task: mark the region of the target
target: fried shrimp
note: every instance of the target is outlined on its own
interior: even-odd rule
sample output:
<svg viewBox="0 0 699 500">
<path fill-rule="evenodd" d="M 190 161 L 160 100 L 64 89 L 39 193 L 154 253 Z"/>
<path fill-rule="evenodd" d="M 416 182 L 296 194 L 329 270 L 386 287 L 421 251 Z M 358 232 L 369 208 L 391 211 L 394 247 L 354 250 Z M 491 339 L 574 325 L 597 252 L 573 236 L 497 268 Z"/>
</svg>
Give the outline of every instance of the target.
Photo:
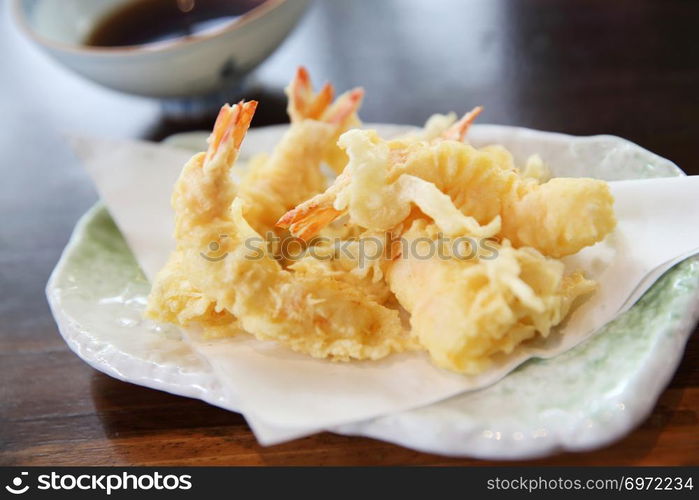
<svg viewBox="0 0 699 500">
<path fill-rule="evenodd" d="M 160 272 L 150 294 L 146 316 L 157 321 L 176 324 L 185 327 L 197 326 L 202 328 L 207 338 L 228 337 L 243 332 L 242 328 L 236 318 L 228 310 L 219 310 L 216 306 L 216 302 L 196 288 L 187 277 L 182 261 L 183 255 L 179 252 L 175 252 L 171 256 L 167 264 Z"/>
<path fill-rule="evenodd" d="M 539 156 L 531 156 L 521 173 L 507 149 L 496 145 L 476 148 L 463 140 L 482 108 L 476 107 L 457 120 L 454 114 L 432 116 L 422 130 L 386 141 L 374 131 L 358 129 L 357 111 L 364 93 L 358 88 L 335 99 L 330 83 L 314 93 L 307 70 L 300 67 L 287 90 L 291 126 L 272 153 L 255 157 L 239 186 L 230 174 L 257 106 L 255 101 L 222 107 L 211 134 L 207 151 L 193 156 L 183 169 L 173 193 L 176 248 L 153 284 L 146 314 L 155 320 L 203 329 L 208 338 L 248 333 L 259 339 L 275 341 L 303 354 L 334 360 L 374 360 L 405 350 L 425 350 L 438 367 L 465 374 L 477 374 L 493 366 L 525 343 L 548 337 L 570 312 L 576 300 L 594 291 L 597 285 L 578 271 L 567 273 L 561 258 L 602 240 L 615 226 L 613 199 L 606 183 L 592 179 L 548 178 L 547 169 Z M 293 256 L 272 244 L 289 232 L 298 237 L 299 253 Z M 329 187 L 320 167 L 327 163 L 339 174 Z M 471 252 L 462 253 L 466 241 Z"/>
<path fill-rule="evenodd" d="M 363 232 L 352 238 L 340 239 L 324 238 L 312 247 L 312 252 L 295 261 L 287 267 L 297 275 L 326 275 L 347 283 L 359 289 L 370 299 L 380 304 L 385 304 L 391 301 L 391 292 L 385 278 L 385 272 L 390 263 L 390 236 L 381 232 Z"/>
<path fill-rule="evenodd" d="M 363 97 L 363 90 L 358 88 L 343 94 L 333 104 L 334 90 L 331 84 L 325 84 L 317 94 L 313 92 L 309 75 L 305 68 L 300 67 L 286 91 L 288 96 L 288 112 L 292 124 L 269 156 L 264 154 L 254 157 L 250 162 L 247 174 L 242 178 L 237 195 L 247 203 L 246 217 L 254 228 L 262 234 L 272 231 L 278 218 L 291 208 L 326 188 L 327 180 L 321 169 L 324 162 L 337 170 L 344 168 L 346 157 L 336 144 L 339 136 L 350 128 L 360 124 L 356 114 Z"/>
<path fill-rule="evenodd" d="M 384 141 L 373 131 L 353 130 L 343 134 L 339 141 L 351 158 L 346 169 L 326 191 L 301 204 L 281 218 L 278 225 L 305 239 L 312 237 L 320 228 L 348 212 L 352 222 L 369 229 L 385 230 L 399 223 L 410 211 L 411 204 L 416 204 L 444 230 L 450 232 L 443 221 L 457 219 L 452 215 L 440 219 L 431 207 L 448 207 L 447 197 L 462 214 L 472 220 L 461 224 L 473 232 L 474 224 L 500 225 L 498 236 L 510 240 L 515 247 L 530 246 L 548 256 L 559 257 L 572 254 L 603 239 L 614 228 L 613 199 L 606 183 L 598 180 L 557 178 L 541 184 L 535 179 L 522 176 L 514 167 L 510 155 L 501 148 L 484 148 L 480 150 L 461 142 L 447 139 L 428 143 L 417 141 Z M 458 135 L 458 126 L 448 136 Z M 417 196 L 416 190 L 419 185 L 421 195 Z"/>
<path fill-rule="evenodd" d="M 410 313 L 411 334 L 439 367 L 473 375 L 487 369 L 498 357 L 512 352 L 518 345 L 537 336 L 545 337 L 565 318 L 576 299 L 594 291 L 596 284 L 578 272 L 564 275 L 564 265 L 553 257 L 568 255 L 602 239 L 614 228 L 613 200 L 605 183 L 589 179 L 554 179 L 541 185 L 546 172 L 539 157 L 530 158 L 525 176 L 515 168 L 511 155 L 503 148 L 495 146 L 478 149 L 462 142 L 466 131 L 480 111 L 478 107 L 457 122 L 441 118 L 426 127 L 422 138 L 414 136 L 385 142 L 375 132 L 355 130 L 344 133 L 339 142 L 350 158 L 345 170 L 330 188 L 287 213 L 278 223 L 306 240 L 338 217 L 348 215 L 350 222 L 372 232 L 400 233 L 401 241 L 413 250 L 391 260 L 383 269 L 387 284 L 402 307 Z M 443 236 L 465 236 L 478 240 L 488 240 L 497 258 L 419 257 L 430 253 L 430 245 Z"/>
<path fill-rule="evenodd" d="M 376 188 L 392 191 L 389 195 L 398 193 L 400 187 L 388 188 L 385 173 L 390 156 L 405 156 L 408 145 L 425 141 L 437 142 L 451 138 L 463 140 L 471 124 L 482 111 L 482 107 L 476 107 L 467 113 L 457 122 L 454 114 L 444 115 L 433 115 L 420 132 L 408 134 L 390 143 L 393 147 L 391 151 L 375 148 L 365 141 L 364 147 L 360 146 L 352 151 L 364 150 L 369 157 L 357 159 L 344 170 L 327 190 L 303 202 L 279 219 L 276 227 L 287 228 L 296 236 L 303 239 L 309 239 L 334 220 L 347 213 L 346 204 L 336 202 L 337 198 L 347 191 L 352 185 L 352 177 L 361 176 L 363 180 L 374 183 Z M 375 229 L 386 229 L 399 221 L 394 220 L 389 223 L 379 223 Z M 349 150 L 350 137 L 338 143 L 343 149 Z M 409 211 L 409 206 L 402 204 L 397 211 L 405 216 Z M 381 141 L 375 132 L 368 140 L 376 145 Z M 416 179 L 406 182 L 415 187 Z M 373 196 L 376 205 L 382 201 Z M 362 204 L 356 202 L 355 206 L 361 208 Z M 373 211 L 374 206 L 368 206 L 369 211 Z M 371 157 L 372 153 L 377 153 L 377 157 Z M 361 221 L 354 220 L 357 224 L 362 225 Z M 439 197 L 434 192 L 432 198 Z M 385 204 L 381 209 L 386 210 Z M 423 191 L 429 188 L 423 187 Z"/>
<path fill-rule="evenodd" d="M 175 188 L 172 201 L 175 212 L 175 233 L 177 247 L 170 261 L 157 277 L 149 301 L 148 313 L 156 319 L 163 317 L 158 311 L 174 309 L 169 305 L 176 295 L 168 287 L 181 281 L 171 278 L 179 274 L 187 277 L 187 292 L 195 291 L 204 295 L 211 303 L 215 312 L 236 318 L 242 328 L 260 339 L 280 342 L 299 352 L 338 360 L 359 359 L 377 359 L 410 346 L 410 341 L 404 333 L 397 311 L 385 307 L 369 299 L 354 286 L 325 275 L 297 275 L 283 268 L 268 252 L 264 241 L 245 219 L 245 203 L 237 194 L 237 188 L 229 174 L 256 106 L 255 101 L 222 108 L 210 138 L 208 151 L 194 156 L 185 166 Z M 225 257 L 215 262 L 201 257 L 212 241 L 219 241 Z M 178 315 L 169 318 L 179 320 Z"/>
<path fill-rule="evenodd" d="M 410 314 L 411 332 L 428 352 L 435 364 L 443 368 L 467 374 L 476 374 L 488 368 L 498 355 L 509 354 L 517 345 L 538 335 L 548 337 L 552 327 L 560 323 L 567 314 L 575 299 L 595 290 L 595 282 L 585 279 L 580 272 L 564 277 L 564 265 L 559 261 L 545 257 L 532 248 L 514 249 L 509 244 L 499 245 L 490 241 L 490 249 L 497 252 L 496 259 L 471 258 L 418 258 L 429 249 L 420 249 L 435 238 L 439 228 L 423 219 L 415 221 L 403 236 L 408 245 L 414 245 L 415 250 L 393 261 L 387 272 L 387 281 L 401 304 Z"/>
</svg>

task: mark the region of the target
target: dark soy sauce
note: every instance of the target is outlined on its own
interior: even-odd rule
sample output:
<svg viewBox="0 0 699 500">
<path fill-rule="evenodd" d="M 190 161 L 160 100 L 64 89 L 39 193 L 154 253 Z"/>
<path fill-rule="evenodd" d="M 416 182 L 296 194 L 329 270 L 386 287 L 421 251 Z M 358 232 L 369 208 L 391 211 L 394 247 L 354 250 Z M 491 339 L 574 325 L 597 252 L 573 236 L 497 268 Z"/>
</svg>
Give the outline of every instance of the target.
<svg viewBox="0 0 699 500">
<path fill-rule="evenodd" d="M 132 0 L 108 14 L 99 22 L 83 43 L 89 46 L 114 47 L 155 43 L 196 35 L 228 24 L 252 9 L 262 4 L 266 0 Z"/>
</svg>

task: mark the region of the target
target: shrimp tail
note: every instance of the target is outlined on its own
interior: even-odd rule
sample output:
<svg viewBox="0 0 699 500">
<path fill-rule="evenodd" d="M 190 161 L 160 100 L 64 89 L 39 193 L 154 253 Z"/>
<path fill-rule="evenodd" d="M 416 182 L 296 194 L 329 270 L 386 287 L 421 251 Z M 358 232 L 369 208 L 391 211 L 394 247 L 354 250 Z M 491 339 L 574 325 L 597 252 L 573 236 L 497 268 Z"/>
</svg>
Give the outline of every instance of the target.
<svg viewBox="0 0 699 500">
<path fill-rule="evenodd" d="M 316 203 L 302 204 L 291 210 L 282 216 L 277 223 L 277 227 L 288 229 L 294 236 L 306 241 L 310 240 L 314 236 L 323 228 L 343 214 L 345 212 L 337 210 L 330 204 Z"/>
<path fill-rule="evenodd" d="M 347 92 L 340 96 L 332 106 L 328 109 L 323 118 L 323 121 L 327 123 L 339 126 L 345 124 L 350 117 L 356 113 L 361 105 L 364 95 L 364 88 L 358 87 Z"/>
<path fill-rule="evenodd" d="M 223 105 L 219 112 L 212 132 L 207 141 L 209 146 L 205 158 L 205 164 L 222 160 L 226 165 L 230 165 L 234 162 L 245 135 L 249 127 L 257 106 L 257 101 L 252 101 L 246 102 L 242 100 L 237 104 L 233 106 L 227 104 Z"/>
<path fill-rule="evenodd" d="M 237 157 L 240 146 L 248 129 L 257 105 L 257 101 L 241 102 L 233 106 L 225 105 L 221 108 L 212 132 L 208 139 L 208 152 L 196 154 L 185 166 L 176 184 L 172 197 L 172 205 L 175 212 L 175 235 L 178 240 L 185 238 L 193 228 L 205 225 L 216 218 L 225 216 L 236 195 L 237 186 L 230 177 L 229 172 Z"/>
<path fill-rule="evenodd" d="M 334 97 L 334 88 L 330 83 L 326 83 L 317 94 L 314 94 L 310 77 L 307 69 L 303 66 L 299 66 L 293 79 L 286 89 L 288 97 L 288 105 L 287 110 L 292 122 L 298 122 L 304 119 L 319 119 L 330 105 Z"/>
<path fill-rule="evenodd" d="M 308 119 L 320 121 L 333 125 L 343 126 L 352 115 L 356 113 L 360 106 L 364 95 L 363 89 L 356 88 L 343 94 L 333 103 L 335 92 L 332 84 L 327 83 L 315 94 L 308 70 L 301 65 L 286 90 L 288 97 L 288 104 L 287 111 L 293 123 Z"/>
<path fill-rule="evenodd" d="M 463 141 L 470 127 L 483 110 L 483 106 L 477 106 L 470 111 L 463 115 L 464 116 L 443 132 L 441 139 Z"/>
<path fill-rule="evenodd" d="M 286 213 L 277 221 L 276 226 L 283 229 L 288 229 L 293 235 L 306 241 L 310 240 L 314 236 L 323 228 L 341 216 L 347 213 L 347 207 L 336 208 L 335 204 L 338 194 L 348 187 L 351 179 L 349 173 L 345 172 L 338 177 L 333 185 L 327 190 L 298 205 Z"/>
</svg>

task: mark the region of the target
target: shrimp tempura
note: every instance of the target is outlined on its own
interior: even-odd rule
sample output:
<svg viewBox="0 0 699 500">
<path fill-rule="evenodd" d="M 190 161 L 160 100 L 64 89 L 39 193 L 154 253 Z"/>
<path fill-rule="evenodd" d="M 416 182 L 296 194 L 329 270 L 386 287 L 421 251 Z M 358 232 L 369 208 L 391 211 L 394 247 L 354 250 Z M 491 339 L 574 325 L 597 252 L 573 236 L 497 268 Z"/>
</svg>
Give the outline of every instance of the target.
<svg viewBox="0 0 699 500">
<path fill-rule="evenodd" d="M 596 284 L 576 272 L 564 277 L 564 265 L 559 261 L 545 257 L 532 248 L 515 249 L 507 244 L 501 245 L 490 242 L 491 251 L 498 251 L 494 259 L 431 258 L 426 260 L 414 257 L 427 249 L 419 249 L 439 231 L 424 220 L 417 220 L 403 236 L 406 242 L 419 245 L 417 251 L 394 260 L 387 274 L 387 280 L 400 303 L 410 314 L 411 333 L 429 353 L 434 363 L 443 368 L 467 374 L 476 374 L 488 368 L 499 356 L 509 354 L 520 344 L 537 336 L 547 337 L 553 327 L 564 319 L 575 299 L 594 290 Z"/>
<path fill-rule="evenodd" d="M 412 203 L 429 213 L 429 208 L 424 204 L 428 193 L 430 199 L 439 201 L 440 194 L 449 198 L 460 212 L 482 225 L 500 221 L 499 237 L 509 239 L 515 247 L 530 246 L 548 256 L 559 257 L 572 254 L 603 239 L 615 226 L 612 197 L 606 182 L 594 179 L 577 179 L 557 178 L 540 185 L 537 180 L 523 177 L 512 165 L 511 156 L 502 148 L 484 148 L 480 150 L 459 141 L 447 140 L 432 142 L 383 141 L 374 131 L 352 130 L 342 135 L 340 142 L 350 157 L 347 168 L 329 189 L 284 215 L 278 223 L 282 227 L 288 227 L 294 235 L 307 239 L 337 217 L 349 212 L 352 222 L 368 229 L 386 230 L 402 221 L 410 211 Z M 434 220 L 439 226 L 454 217 Z M 430 187 L 418 182 L 415 178 L 425 181 Z M 421 185 L 419 197 L 414 188 Z"/>
<path fill-rule="evenodd" d="M 193 292 L 203 295 L 216 313 L 222 313 L 225 318 L 235 318 L 244 330 L 263 340 L 273 340 L 310 355 L 341 360 L 356 359 L 377 359 L 412 346 L 404 332 L 398 313 L 367 298 L 359 288 L 325 275 L 297 275 L 283 268 L 268 251 L 265 242 L 246 220 L 244 201 L 236 195 L 237 188 L 230 175 L 230 170 L 237 157 L 239 148 L 255 109 L 256 102 L 240 103 L 232 107 L 223 106 L 210 138 L 208 152 L 195 155 L 185 166 L 175 188 L 172 201 L 175 210 L 177 247 L 166 267 L 158 275 L 149 299 L 148 314 L 155 319 L 167 318 L 179 320 L 180 316 L 169 313 L 178 306 L 172 304 L 180 294 Z M 215 240 L 220 246 L 223 258 L 213 261 L 202 256 Z M 172 294 L 171 285 L 183 287 Z M 180 278 L 186 276 L 186 287 Z"/>
<path fill-rule="evenodd" d="M 288 113 L 291 119 L 291 125 L 270 155 L 262 154 L 253 158 L 248 165 L 248 171 L 240 183 L 238 194 L 248 205 L 246 218 L 256 230 L 264 235 L 274 230 L 277 219 L 301 202 L 321 192 L 326 188 L 327 180 L 321 169 L 324 162 L 336 170 L 342 170 L 347 160 L 345 154 L 336 144 L 339 136 L 351 127 L 360 125 L 356 114 L 363 97 L 363 89 L 357 88 L 342 95 L 333 103 L 334 90 L 331 84 L 325 84 L 317 94 L 313 93 L 310 78 L 306 69 L 300 66 L 294 78 L 286 90 L 288 97 Z"/>
<path fill-rule="evenodd" d="M 466 374 L 478 374 L 529 341 L 547 337 L 566 317 L 577 299 L 593 291 L 597 285 L 579 272 L 566 273 L 559 258 L 602 240 L 614 227 L 613 199 L 605 182 L 592 179 L 549 179 L 541 158 L 531 157 L 523 174 L 515 166 L 511 153 L 499 146 L 476 148 L 464 142 L 464 136 L 482 108 L 475 108 L 457 121 L 454 115 L 433 116 L 422 131 L 387 141 L 371 130 L 349 129 L 359 124 L 356 113 L 362 98 L 361 88 L 350 91 L 333 102 L 333 87 L 327 84 L 314 94 L 307 71 L 301 67 L 287 90 L 292 125 L 272 154 L 255 157 L 240 186 L 229 176 L 256 108 L 255 101 L 222 108 L 210 137 L 208 152 L 197 154 L 185 165 L 172 197 L 177 247 L 153 284 L 147 312 L 150 317 L 188 327 L 200 326 L 209 337 L 247 332 L 262 340 L 271 340 L 312 356 L 334 360 L 379 359 L 397 351 L 425 349 L 438 367 Z M 272 247 L 265 237 L 276 225 L 308 241 L 303 247 L 314 252 L 290 258 Z M 476 242 L 475 253 L 467 258 L 456 254 L 455 242 Z M 327 163 L 340 174 L 327 189 L 320 164 Z M 439 249 L 445 236 L 451 244 L 445 255 Z"/>
</svg>

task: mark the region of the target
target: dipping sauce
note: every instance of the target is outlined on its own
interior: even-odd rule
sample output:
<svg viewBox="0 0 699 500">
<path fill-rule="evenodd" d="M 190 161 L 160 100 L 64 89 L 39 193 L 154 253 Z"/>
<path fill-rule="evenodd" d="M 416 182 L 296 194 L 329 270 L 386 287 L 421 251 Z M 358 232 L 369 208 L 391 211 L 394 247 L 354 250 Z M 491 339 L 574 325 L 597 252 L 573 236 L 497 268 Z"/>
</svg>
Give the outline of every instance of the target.
<svg viewBox="0 0 699 500">
<path fill-rule="evenodd" d="M 104 17 L 94 28 L 83 43 L 88 46 L 113 47 L 149 44 L 198 35 L 219 28 L 232 22 L 247 12 L 262 4 L 266 0 L 132 0 L 117 8 Z"/>
</svg>

